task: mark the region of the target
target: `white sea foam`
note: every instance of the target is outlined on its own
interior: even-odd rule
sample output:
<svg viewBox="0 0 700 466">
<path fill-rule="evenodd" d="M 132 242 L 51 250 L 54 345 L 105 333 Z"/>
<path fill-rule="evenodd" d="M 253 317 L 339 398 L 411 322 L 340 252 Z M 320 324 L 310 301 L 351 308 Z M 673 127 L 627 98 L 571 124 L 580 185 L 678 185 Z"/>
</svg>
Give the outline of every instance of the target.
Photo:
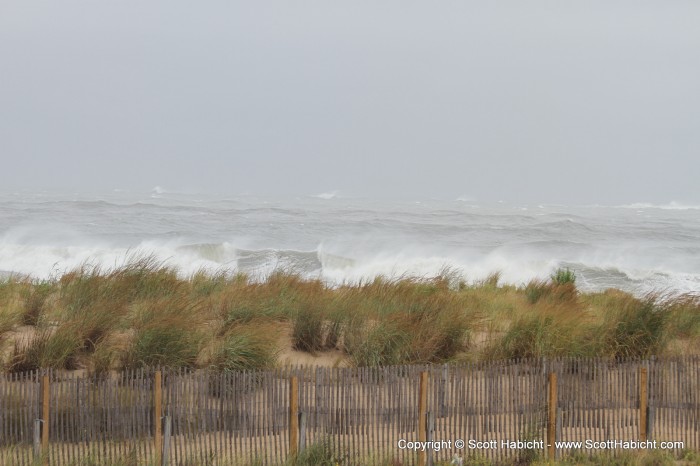
<svg viewBox="0 0 700 466">
<path fill-rule="evenodd" d="M 55 277 L 85 264 L 110 269 L 123 265 L 132 257 L 151 256 L 165 265 L 176 268 L 184 278 L 200 270 L 215 272 L 221 270 L 242 271 L 258 276 L 264 276 L 279 268 L 296 271 L 311 277 L 319 276 L 331 283 L 354 283 L 381 275 L 391 277 L 409 276 L 416 277 L 430 277 L 438 275 L 447 268 L 460 273 L 467 282 L 476 282 L 495 272 L 500 272 L 502 282 L 521 285 L 534 278 L 543 279 L 558 267 L 572 267 L 580 276 L 581 289 L 588 290 L 616 287 L 634 291 L 643 291 L 675 289 L 679 292 L 697 292 L 700 288 L 700 276 L 696 273 L 674 271 L 659 261 L 635 261 L 622 252 L 606 254 L 599 250 L 588 257 L 571 255 L 564 260 L 554 254 L 545 255 L 535 250 L 522 250 L 518 252 L 497 249 L 482 255 L 461 251 L 440 251 L 421 250 L 414 246 L 380 252 L 359 249 L 343 251 L 327 250 L 320 246 L 317 251 L 288 251 L 275 249 L 241 250 L 226 243 L 202 246 L 185 245 L 178 241 L 144 241 L 130 247 L 120 247 L 112 245 L 70 246 L 13 244 L 2 241 L 0 245 L 0 263 L 3 270 L 44 278 Z"/>
</svg>

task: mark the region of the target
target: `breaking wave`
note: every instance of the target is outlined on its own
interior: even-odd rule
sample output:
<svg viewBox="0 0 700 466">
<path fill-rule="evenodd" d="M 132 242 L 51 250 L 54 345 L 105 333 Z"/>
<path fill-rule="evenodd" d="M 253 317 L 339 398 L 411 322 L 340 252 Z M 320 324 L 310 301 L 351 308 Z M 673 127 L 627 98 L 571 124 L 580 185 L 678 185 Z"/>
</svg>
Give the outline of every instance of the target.
<svg viewBox="0 0 700 466">
<path fill-rule="evenodd" d="M 329 191 L 331 192 L 326 192 L 314 195 L 313 197 L 320 199 L 329 200 L 338 197 L 339 192 L 337 191 Z"/>
<path fill-rule="evenodd" d="M 700 216 L 692 209 L 658 209 L 642 214 L 617 208 L 568 208 L 539 206 L 530 213 L 514 207 L 481 207 L 477 210 L 464 203 L 444 202 L 380 205 L 340 199 L 332 203 L 295 201 L 292 206 L 279 202 L 238 200 L 195 203 L 148 198 L 131 202 L 80 200 L 0 202 L 0 241 L 0 279 L 14 272 L 46 280 L 86 264 L 115 269 L 131 257 L 148 255 L 188 276 L 201 270 L 244 272 L 258 278 L 281 268 L 336 284 L 362 281 L 379 275 L 432 277 L 447 269 L 460 273 L 467 282 L 476 282 L 497 271 L 504 282 L 521 285 L 535 278 L 546 278 L 559 266 L 575 270 L 581 290 L 590 291 L 614 287 L 640 294 L 652 291 L 700 294 Z"/>
<path fill-rule="evenodd" d="M 700 210 L 700 205 L 687 205 L 673 201 L 667 204 L 638 203 L 617 206 L 615 206 L 619 208 L 640 209 L 652 209 L 675 210 Z"/>
</svg>

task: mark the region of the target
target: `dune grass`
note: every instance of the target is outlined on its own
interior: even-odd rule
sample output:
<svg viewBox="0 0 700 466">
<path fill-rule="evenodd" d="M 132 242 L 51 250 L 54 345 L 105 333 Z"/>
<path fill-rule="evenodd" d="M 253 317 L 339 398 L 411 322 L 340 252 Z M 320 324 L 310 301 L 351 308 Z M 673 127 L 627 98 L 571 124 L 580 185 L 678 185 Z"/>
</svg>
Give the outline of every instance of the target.
<svg viewBox="0 0 700 466">
<path fill-rule="evenodd" d="M 274 328 L 268 325 L 248 325 L 233 329 L 216 342 L 208 355 L 209 367 L 216 370 L 225 371 L 244 371 L 269 369 L 275 367 L 276 363 L 277 350 L 274 335 Z"/>
<path fill-rule="evenodd" d="M 499 273 L 469 285 L 452 270 L 432 278 L 377 278 L 359 283 L 332 287 L 316 279 L 307 279 L 282 270 L 258 281 L 241 274 L 199 272 L 187 279 L 179 277 L 177 271 L 149 258 L 140 257 L 124 266 L 109 270 L 85 266 L 48 281 L 36 282 L 25 279 L 6 279 L 0 283 L 0 361 L 5 370 L 18 371 L 41 367 L 101 371 L 155 365 L 235 370 L 273 367 L 282 348 L 315 354 L 330 350 L 344 353 L 346 363 L 367 366 L 550 356 L 643 357 L 693 353 L 700 354 L 700 299 L 696 296 L 656 296 L 635 297 L 614 289 L 598 293 L 579 293 L 571 270 L 555 270 L 548 281 L 533 281 L 524 286 L 501 285 Z"/>
<path fill-rule="evenodd" d="M 32 283 L 24 283 L 13 278 L 0 281 L 0 341 L 5 333 L 12 331 L 16 327 L 22 323 L 23 317 L 23 310 L 26 300 L 26 293 L 21 297 L 19 289 L 25 287 L 30 287 Z"/>
</svg>

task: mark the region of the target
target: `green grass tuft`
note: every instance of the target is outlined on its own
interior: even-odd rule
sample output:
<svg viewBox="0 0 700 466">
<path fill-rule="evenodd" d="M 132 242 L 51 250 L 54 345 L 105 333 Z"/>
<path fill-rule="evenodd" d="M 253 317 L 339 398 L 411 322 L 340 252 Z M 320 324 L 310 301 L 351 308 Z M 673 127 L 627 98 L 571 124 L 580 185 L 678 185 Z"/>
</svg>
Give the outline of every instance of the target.
<svg viewBox="0 0 700 466">
<path fill-rule="evenodd" d="M 576 276 L 574 272 L 568 268 L 562 269 L 564 268 L 558 268 L 550 277 L 552 282 L 559 285 L 570 284 L 575 284 L 576 280 Z"/>
<path fill-rule="evenodd" d="M 671 317 L 668 305 L 658 302 L 657 297 L 651 296 L 641 299 L 626 296 L 618 300 L 615 306 L 607 312 L 604 322 L 600 329 L 600 335 L 603 335 L 605 351 L 612 357 L 647 357 L 662 353 L 668 341 L 669 336 L 667 330 Z"/>
<path fill-rule="evenodd" d="M 215 348 L 211 357 L 210 367 L 220 371 L 236 371 L 269 369 L 274 367 L 276 363 L 277 352 L 276 343 L 271 337 L 270 329 L 258 327 L 250 327 L 232 330 Z"/>
</svg>

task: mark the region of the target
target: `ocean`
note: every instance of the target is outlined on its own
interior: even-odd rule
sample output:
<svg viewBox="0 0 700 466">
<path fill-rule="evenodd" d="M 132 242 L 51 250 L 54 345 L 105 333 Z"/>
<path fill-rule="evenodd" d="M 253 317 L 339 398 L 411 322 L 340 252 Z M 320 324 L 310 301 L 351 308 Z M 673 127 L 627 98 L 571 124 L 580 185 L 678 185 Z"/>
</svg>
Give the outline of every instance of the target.
<svg viewBox="0 0 700 466">
<path fill-rule="evenodd" d="M 82 265 L 96 265 L 104 269 L 117 268 L 135 257 L 152 256 L 186 277 L 196 272 L 242 272 L 261 279 L 278 268 L 321 279 L 330 284 L 355 283 L 379 276 L 428 278 L 447 270 L 469 282 L 477 282 L 499 271 L 502 283 L 522 285 L 533 279 L 546 279 L 556 268 L 570 268 L 576 273 L 578 289 L 592 292 L 614 287 L 640 296 L 650 292 L 670 294 L 700 294 L 700 206 L 635 204 L 616 206 L 521 205 L 504 203 L 481 203 L 467 199 L 376 200 L 344 197 L 334 193 L 276 199 L 241 195 L 228 198 L 170 192 L 159 188 L 143 193 L 117 191 L 104 195 L 9 192 L 0 194 L 0 274 L 28 275 L 37 279 L 55 278 Z"/>
</svg>

